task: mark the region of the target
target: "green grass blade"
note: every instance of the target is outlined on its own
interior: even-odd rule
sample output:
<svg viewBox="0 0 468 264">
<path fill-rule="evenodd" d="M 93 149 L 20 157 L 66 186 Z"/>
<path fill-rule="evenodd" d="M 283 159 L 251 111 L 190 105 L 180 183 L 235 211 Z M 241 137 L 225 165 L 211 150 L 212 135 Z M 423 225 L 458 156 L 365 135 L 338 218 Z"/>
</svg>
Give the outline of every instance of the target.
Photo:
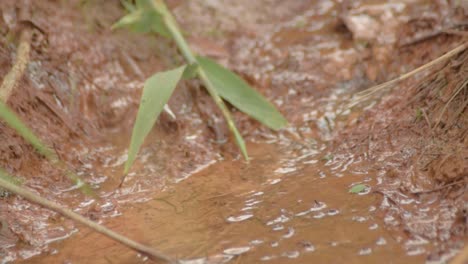
<svg viewBox="0 0 468 264">
<path fill-rule="evenodd" d="M 9 109 L 7 105 L 0 101 L 0 118 L 2 119 L 19 134 L 27 141 L 34 146 L 39 153 L 52 160 L 57 160 L 57 157 L 54 151 L 41 142 L 41 140 L 21 121 L 14 112 Z"/>
<path fill-rule="evenodd" d="M 145 81 L 142 97 L 135 124 L 133 130 L 129 149 L 127 162 L 125 163 L 124 174 L 126 174 L 135 160 L 138 152 L 146 137 L 155 123 L 164 106 L 168 101 L 180 79 L 181 79 L 187 65 L 185 65 L 173 70 L 157 73 Z"/>
<path fill-rule="evenodd" d="M 5 122 L 19 134 L 36 149 L 39 153 L 43 155 L 54 165 L 58 168 L 65 170 L 66 176 L 70 179 L 79 187 L 81 191 L 87 195 L 94 195 L 94 194 L 90 186 L 84 182 L 81 178 L 74 173 L 69 170 L 63 161 L 60 160 L 54 150 L 51 149 L 43 143 L 19 118 L 14 112 L 10 110 L 8 106 L 4 103 L 0 101 L 0 119 L 4 120 Z"/>
<path fill-rule="evenodd" d="M 153 6 L 150 0 L 142 0 L 136 2 L 136 7 L 129 13 L 123 17 L 118 21 L 110 28 L 113 30 L 119 28 L 126 27 L 136 32 L 143 33 L 154 32 L 159 34 L 165 37 L 170 37 L 170 34 L 163 21 L 163 17 Z"/>
<path fill-rule="evenodd" d="M 136 7 L 131 3 L 131 1 L 126 0 L 122 0 L 120 1 L 122 5 L 127 11 L 128 12 L 130 12 L 135 11 Z"/>
<path fill-rule="evenodd" d="M 206 73 L 209 79 L 213 84 L 218 94 L 237 108 L 275 131 L 282 128 L 287 125 L 287 121 L 277 109 L 271 103 L 236 74 L 220 65 L 213 60 L 203 57 L 197 57 L 198 64 Z"/>
</svg>

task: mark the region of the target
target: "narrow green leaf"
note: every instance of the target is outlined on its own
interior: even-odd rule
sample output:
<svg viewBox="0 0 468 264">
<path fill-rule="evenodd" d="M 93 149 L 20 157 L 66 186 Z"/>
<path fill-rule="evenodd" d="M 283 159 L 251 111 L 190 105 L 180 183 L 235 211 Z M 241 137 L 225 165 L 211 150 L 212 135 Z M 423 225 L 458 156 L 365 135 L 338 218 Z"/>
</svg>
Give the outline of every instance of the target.
<svg viewBox="0 0 468 264">
<path fill-rule="evenodd" d="M 130 1 L 126 0 L 122 0 L 120 1 L 123 6 L 127 11 L 128 12 L 136 11 L 135 10 L 136 8 Z"/>
<path fill-rule="evenodd" d="M 136 7 L 128 14 L 123 17 L 118 21 L 110 28 L 113 30 L 119 28 L 126 27 L 133 31 L 141 33 L 155 32 L 165 37 L 170 37 L 170 33 L 164 23 L 162 15 L 157 11 L 151 3 L 151 0 L 142 0 L 136 2 Z"/>
<path fill-rule="evenodd" d="M 351 193 L 359 193 L 365 190 L 368 187 L 364 184 L 359 184 L 352 186 L 349 191 Z"/>
<path fill-rule="evenodd" d="M 126 15 L 113 24 L 111 28 L 113 30 L 124 27 L 130 27 L 135 24 L 136 24 L 141 20 L 142 12 L 138 11 L 139 10 L 134 10 L 134 11 Z M 148 30 L 142 30 L 140 31 L 146 32 L 150 31 Z"/>
<path fill-rule="evenodd" d="M 277 109 L 271 103 L 236 74 L 220 65 L 213 60 L 203 57 L 197 57 L 198 64 L 206 73 L 209 79 L 210 79 L 219 95 L 240 110 L 272 129 L 277 130 L 287 126 L 287 121 Z"/>
<path fill-rule="evenodd" d="M 0 118 L 2 119 L 19 134 L 35 147 L 37 151 L 41 154 L 45 156 L 49 159 L 56 160 L 56 156 L 55 152 L 42 143 L 40 139 L 18 118 L 16 114 L 12 111 L 2 102 L 0 102 Z"/>
<path fill-rule="evenodd" d="M 0 119 L 4 120 L 4 121 L 27 141 L 41 154 L 45 156 L 53 165 L 60 169 L 66 170 L 65 171 L 66 176 L 70 179 L 87 195 L 93 195 L 91 188 L 78 176 L 74 173 L 69 170 L 68 169 L 64 162 L 60 160 L 54 150 L 51 149 L 43 143 L 19 118 L 14 112 L 9 109 L 7 105 L 0 101 Z"/>
<path fill-rule="evenodd" d="M 124 174 L 127 174 L 136 157 L 137 154 L 146 137 L 155 123 L 164 106 L 168 101 L 177 84 L 182 77 L 183 73 L 186 69 L 186 65 L 176 68 L 176 69 L 164 72 L 157 73 L 145 81 L 141 100 L 132 134 L 131 141 L 129 149 L 127 162 L 125 163 Z"/>
</svg>

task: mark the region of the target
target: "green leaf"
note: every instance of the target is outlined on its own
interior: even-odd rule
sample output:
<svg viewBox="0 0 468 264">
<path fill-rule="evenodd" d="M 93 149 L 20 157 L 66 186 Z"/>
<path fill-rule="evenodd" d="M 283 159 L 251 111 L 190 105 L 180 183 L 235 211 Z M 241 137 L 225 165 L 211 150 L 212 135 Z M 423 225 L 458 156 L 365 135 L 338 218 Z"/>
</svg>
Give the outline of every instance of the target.
<svg viewBox="0 0 468 264">
<path fill-rule="evenodd" d="M 367 185 L 363 184 L 358 184 L 353 186 L 352 186 L 349 191 L 351 193 L 359 193 L 363 191 L 367 188 Z"/>
<path fill-rule="evenodd" d="M 167 103 L 175 88 L 182 76 L 187 66 L 185 65 L 173 70 L 157 73 L 145 81 L 140 106 L 138 110 L 137 116 L 133 130 L 129 149 L 127 162 L 125 163 L 124 174 L 127 174 L 131 166 L 135 160 L 138 152 L 146 137 L 149 133 L 154 125 L 165 104 Z"/>
<path fill-rule="evenodd" d="M 68 170 L 67 166 L 58 158 L 56 153 L 42 142 L 17 116 L 14 112 L 9 109 L 7 105 L 0 101 L 0 118 L 4 121 L 27 141 L 41 154 L 45 156 L 52 164 L 58 168 L 66 171 L 65 173 L 67 177 L 73 181 L 86 195 L 93 195 L 91 188 L 78 176 L 72 172 Z M 7 174 L 3 173 L 5 175 Z"/>
<path fill-rule="evenodd" d="M 196 57 L 200 67 L 205 71 L 208 78 L 213 84 L 218 94 L 237 108 L 275 131 L 282 128 L 287 125 L 287 121 L 277 109 L 271 103 L 236 74 L 220 65 L 214 61 L 204 57 Z"/>
<path fill-rule="evenodd" d="M 56 160 L 57 158 L 55 152 L 45 145 L 41 141 L 22 121 L 18 118 L 16 114 L 12 111 L 2 102 L 0 102 L 0 118 L 2 119 L 19 134 L 35 147 L 37 151 L 41 154 L 45 156 L 49 159 Z"/>
<path fill-rule="evenodd" d="M 131 12 L 123 17 L 118 21 L 110 28 L 113 30 L 119 28 L 126 27 L 136 32 L 143 33 L 154 32 L 159 34 L 165 37 L 170 37 L 170 33 L 164 23 L 162 15 L 157 11 L 151 3 L 151 0 L 142 0 L 136 2 L 136 8 Z"/>
<path fill-rule="evenodd" d="M 120 19 L 115 23 L 112 25 L 111 29 L 114 30 L 119 28 L 128 27 L 130 28 L 136 24 L 141 20 L 142 12 L 141 12 L 137 10 L 133 10 L 135 11 L 131 12 Z M 139 31 L 138 28 L 131 28 L 138 32 Z M 147 32 L 149 31 L 142 30 L 140 31 Z"/>
<path fill-rule="evenodd" d="M 133 5 L 132 4 L 130 1 L 126 0 L 122 0 L 120 1 L 123 6 L 127 11 L 128 12 L 130 12 L 135 11 L 136 7 Z"/>
</svg>

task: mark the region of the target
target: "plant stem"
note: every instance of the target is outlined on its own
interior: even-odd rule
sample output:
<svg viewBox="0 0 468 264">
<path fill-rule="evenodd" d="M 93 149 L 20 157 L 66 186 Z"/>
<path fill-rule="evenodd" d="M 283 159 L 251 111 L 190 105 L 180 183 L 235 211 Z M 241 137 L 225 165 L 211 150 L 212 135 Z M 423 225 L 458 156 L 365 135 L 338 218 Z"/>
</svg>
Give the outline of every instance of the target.
<svg viewBox="0 0 468 264">
<path fill-rule="evenodd" d="M 41 197 L 28 190 L 0 178 L 0 187 L 1 187 L 11 192 L 23 197 L 31 202 L 35 203 L 61 214 L 92 229 L 97 232 L 102 234 L 122 244 L 147 256 L 156 261 L 163 261 L 171 263 L 175 263 L 172 259 L 157 251 L 147 246 L 132 240 L 86 218 L 56 203 Z"/>
<path fill-rule="evenodd" d="M 161 12 L 162 17 L 165 24 L 179 49 L 182 53 L 188 64 L 197 64 L 197 60 L 193 54 L 188 44 L 179 29 L 177 22 L 165 4 L 163 0 L 153 0 L 154 7 Z M 208 92 L 222 112 L 224 116 L 229 128 L 234 135 L 237 143 L 246 161 L 249 159 L 245 143 L 240 133 L 237 128 L 230 112 L 221 98 L 216 91 L 214 86 L 205 73 L 199 66 L 197 69 L 197 75 L 203 83 Z"/>
</svg>

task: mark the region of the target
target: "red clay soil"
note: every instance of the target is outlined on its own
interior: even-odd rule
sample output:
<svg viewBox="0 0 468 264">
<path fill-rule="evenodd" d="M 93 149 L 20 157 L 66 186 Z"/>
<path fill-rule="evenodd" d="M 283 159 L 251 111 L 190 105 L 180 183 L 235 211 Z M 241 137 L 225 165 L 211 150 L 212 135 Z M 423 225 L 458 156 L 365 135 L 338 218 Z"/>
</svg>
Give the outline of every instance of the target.
<svg viewBox="0 0 468 264">
<path fill-rule="evenodd" d="M 403 236 L 422 241 L 427 240 L 439 242 L 427 260 L 439 261 L 441 254 L 456 248 L 461 248 L 466 240 L 468 232 L 468 197 L 467 193 L 468 169 L 468 132 L 466 111 L 468 99 L 467 89 L 468 52 L 464 51 L 433 70 L 419 81 L 412 81 L 398 85 L 374 107 L 367 111 L 342 132 L 336 143 L 342 151 L 363 157 L 374 162 L 374 168 L 380 175 L 384 175 L 382 183 L 378 185 L 375 191 L 383 196 L 381 208 L 388 227 L 393 230 L 404 230 Z M 423 53 L 426 44 L 422 43 L 410 49 L 411 56 Z M 442 43 L 446 43 L 447 39 L 442 37 Z"/>
<path fill-rule="evenodd" d="M 437 260 L 463 246 L 468 233 L 468 154 L 467 101 L 468 52 L 463 52 L 424 75 L 400 84 L 373 107 L 362 112 L 358 111 L 337 119 L 334 131 L 325 132 L 318 121 L 310 124 L 305 121 L 305 109 L 327 104 L 326 100 L 309 105 L 307 99 L 333 95 L 329 87 L 350 87 L 353 91 L 388 79 L 431 60 L 461 43 L 466 35 L 467 7 L 432 4 L 423 6 L 427 15 L 417 19 L 421 6 L 411 6 L 410 15 L 415 19 L 406 21 L 396 43 L 381 45 L 379 35 L 360 35 L 353 18 L 359 17 L 361 1 L 345 1 L 325 24 L 325 28 L 319 37 L 302 32 L 298 21 L 293 25 L 284 22 L 302 10 L 321 10 L 313 4 L 296 1 L 287 10 L 285 1 L 277 1 L 282 11 L 260 1 L 239 1 L 239 5 L 265 5 L 267 16 L 246 15 L 246 23 L 241 27 L 234 15 L 219 19 L 219 30 L 190 38 L 192 45 L 202 53 L 215 57 L 238 72 L 279 106 L 293 126 L 304 128 L 295 130 L 302 137 L 334 138 L 329 149 L 338 159 L 346 154 L 360 156 L 371 161 L 384 180 L 375 190 L 382 197 L 381 214 L 389 229 L 414 241 L 438 241 L 428 260 Z M 0 123 L 0 167 L 24 180 L 24 185 L 46 198 L 59 202 L 95 220 L 117 215 L 120 201 L 128 200 L 135 187 L 157 191 L 164 187 L 165 182 L 185 177 L 200 168 L 222 158 L 239 157 L 234 144 L 219 144 L 229 139 L 229 133 L 213 103 L 197 82 L 183 82 L 177 89 L 169 104 L 177 119 L 164 112 L 150 137 L 157 142 L 144 146 L 142 153 L 152 166 L 142 161 L 135 163 L 134 174 L 154 176 L 137 179 L 129 175 L 124 188 L 119 190 L 123 160 L 144 79 L 153 73 L 178 64 L 182 60 L 168 40 L 134 34 L 124 31 L 110 32 L 109 27 L 124 13 L 118 1 L 30 1 L 32 11 L 30 21 L 43 32 L 36 30 L 31 57 L 27 72 L 7 104 L 48 144 L 53 147 L 64 161 L 96 189 L 104 201 L 90 206 L 83 194 L 73 189 L 62 172 L 53 167 L 11 129 Z M 73 223 L 16 196 L 4 192 L 0 200 L 0 259 L 24 259 L 48 251 L 47 243 L 66 237 L 77 230 Z M 0 4 L 0 76 L 5 76 L 14 61 L 19 27 L 18 9 L 25 8 L 16 0 L 2 0 Z M 338 46 L 344 59 L 336 59 L 337 53 L 321 51 L 307 59 L 292 52 L 278 53 L 288 47 L 300 50 L 304 45 L 328 40 Z M 240 113 L 234 114 L 246 138 L 253 140 L 266 133 L 271 133 Z M 196 11 L 196 1 L 169 1 L 179 19 L 188 10 Z M 195 12 L 180 19 L 184 28 L 192 23 L 195 32 L 207 22 Z M 275 20 L 290 31 L 277 30 L 273 35 L 260 35 Z M 212 7 L 211 17 L 223 14 L 216 5 Z M 145 198 L 135 191 L 132 201 Z M 195 140 L 189 142 L 183 139 L 197 135 Z M 265 42 L 274 44 L 275 48 L 266 48 Z M 387 27 L 396 31 L 401 24 Z M 324 19 L 322 14 L 312 19 Z M 413 245 L 405 245 L 409 251 Z"/>
</svg>

